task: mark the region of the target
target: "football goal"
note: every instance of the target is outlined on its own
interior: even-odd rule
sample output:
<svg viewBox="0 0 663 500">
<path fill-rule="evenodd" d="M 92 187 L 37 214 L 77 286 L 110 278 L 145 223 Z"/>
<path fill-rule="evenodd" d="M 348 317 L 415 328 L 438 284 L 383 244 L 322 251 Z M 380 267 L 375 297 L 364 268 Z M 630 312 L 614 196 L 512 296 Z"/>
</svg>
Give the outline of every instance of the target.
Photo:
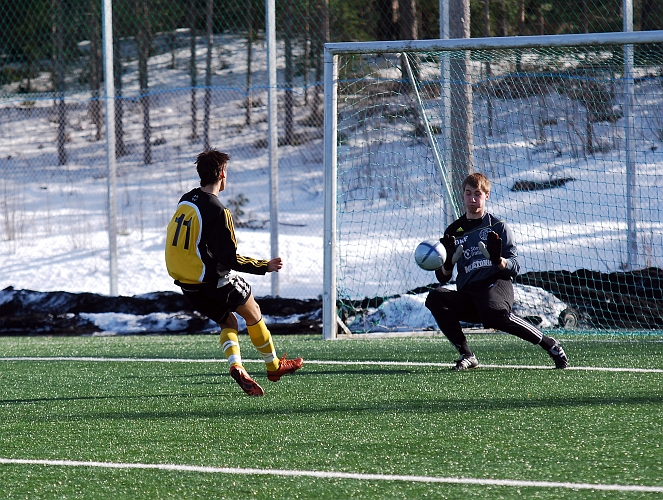
<svg viewBox="0 0 663 500">
<path fill-rule="evenodd" d="M 416 41 L 333 43 L 325 45 L 325 195 L 323 337 L 331 340 L 338 334 L 437 330 L 433 319 L 424 306 L 426 294 L 436 284 L 435 273 L 418 268 L 412 254 L 420 241 L 440 238 L 446 226 L 464 212 L 459 186 L 468 172 L 483 172 L 492 182 L 488 211 L 505 219 L 515 233 L 521 270 L 516 282 L 515 312 L 543 328 L 579 328 L 590 331 L 663 329 L 663 216 L 658 194 L 663 181 L 663 31 L 645 32 Z"/>
</svg>

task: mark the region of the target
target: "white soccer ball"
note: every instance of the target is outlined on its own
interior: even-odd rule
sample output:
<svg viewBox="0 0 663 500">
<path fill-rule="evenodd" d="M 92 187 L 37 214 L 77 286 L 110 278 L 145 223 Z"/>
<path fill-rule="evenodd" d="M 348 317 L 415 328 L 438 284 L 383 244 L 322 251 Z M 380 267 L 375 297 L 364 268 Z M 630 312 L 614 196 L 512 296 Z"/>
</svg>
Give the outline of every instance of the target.
<svg viewBox="0 0 663 500">
<path fill-rule="evenodd" d="M 442 267 L 446 258 L 446 252 L 444 246 L 437 240 L 428 240 L 420 243 L 416 248 L 414 254 L 415 260 L 418 266 L 423 269 L 429 271 L 433 271 Z"/>
</svg>

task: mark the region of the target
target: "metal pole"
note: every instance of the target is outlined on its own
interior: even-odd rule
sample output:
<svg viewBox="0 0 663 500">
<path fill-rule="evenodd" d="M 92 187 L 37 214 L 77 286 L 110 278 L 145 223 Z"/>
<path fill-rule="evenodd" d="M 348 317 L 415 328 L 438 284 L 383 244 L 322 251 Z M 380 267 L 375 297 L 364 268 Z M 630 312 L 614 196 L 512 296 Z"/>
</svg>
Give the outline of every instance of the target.
<svg viewBox="0 0 663 500">
<path fill-rule="evenodd" d="M 344 53 L 394 53 L 426 51 L 453 51 L 491 49 L 533 48 L 567 47 L 574 46 L 591 46 L 651 43 L 663 43 L 663 29 L 653 31 L 641 31 L 628 33 L 618 32 L 560 35 L 497 37 L 425 40 L 393 41 L 363 42 L 334 42 L 326 44 L 327 49 L 333 54 Z"/>
<path fill-rule="evenodd" d="M 324 178 L 324 236 L 323 241 L 324 249 L 323 294 L 323 339 L 328 340 L 336 339 L 337 335 L 336 282 L 336 255 L 337 179 L 337 92 L 338 70 L 338 56 L 334 56 L 325 47 L 324 54 Z"/>
<path fill-rule="evenodd" d="M 438 151 L 435 139 L 431 130 L 428 118 L 414 77 L 409 58 L 407 53 L 403 53 L 403 60 L 405 64 L 409 80 L 414 93 L 415 101 L 426 131 L 427 136 L 433 156 L 434 163 L 439 169 L 448 199 L 451 204 L 451 214 L 456 218 L 461 215 L 459 207 L 455 204 L 452 191 L 453 189 L 450 182 L 450 176 L 445 169 L 445 165 Z"/>
<path fill-rule="evenodd" d="M 637 188 L 637 169 L 635 161 L 635 153 L 633 145 L 634 133 L 633 101 L 634 93 L 633 82 L 634 46 L 627 43 L 624 47 L 624 103 L 623 107 L 625 131 L 626 179 L 627 217 L 627 260 L 628 270 L 634 270 L 638 265 L 637 220 L 636 192 Z M 623 0 L 623 31 L 627 33 L 633 32 L 633 0 Z"/>
<path fill-rule="evenodd" d="M 110 295 L 114 296 L 118 295 L 118 265 L 117 242 L 117 217 L 116 194 L 115 117 L 114 97 L 115 93 L 114 82 L 112 21 L 112 0 L 103 0 L 102 16 L 104 71 L 106 141 L 108 204 L 109 263 L 110 287 Z"/>
<path fill-rule="evenodd" d="M 277 93 L 276 48 L 275 0 L 266 0 L 267 59 L 268 69 L 268 148 L 270 176 L 270 224 L 271 258 L 278 257 L 278 148 Z M 278 273 L 274 272 L 271 275 L 271 294 L 275 297 L 279 295 L 279 286 Z"/>
</svg>

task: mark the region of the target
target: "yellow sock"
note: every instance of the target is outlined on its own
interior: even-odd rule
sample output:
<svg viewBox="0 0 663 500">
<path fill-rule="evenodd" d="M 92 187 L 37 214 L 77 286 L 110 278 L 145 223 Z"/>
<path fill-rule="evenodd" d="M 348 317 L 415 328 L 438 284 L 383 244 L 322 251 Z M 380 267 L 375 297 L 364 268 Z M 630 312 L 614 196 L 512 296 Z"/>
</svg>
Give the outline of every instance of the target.
<svg viewBox="0 0 663 500">
<path fill-rule="evenodd" d="M 265 324 L 263 319 L 261 318 L 258 324 L 247 326 L 249 336 L 253 344 L 261 354 L 265 362 L 268 371 L 276 371 L 279 367 L 279 360 L 276 354 L 271 335 Z"/>
<path fill-rule="evenodd" d="M 237 331 L 230 328 L 224 328 L 220 334 L 220 343 L 226 357 L 230 366 L 236 365 L 242 367 L 242 361 L 240 352 L 240 348 L 238 340 Z"/>
</svg>

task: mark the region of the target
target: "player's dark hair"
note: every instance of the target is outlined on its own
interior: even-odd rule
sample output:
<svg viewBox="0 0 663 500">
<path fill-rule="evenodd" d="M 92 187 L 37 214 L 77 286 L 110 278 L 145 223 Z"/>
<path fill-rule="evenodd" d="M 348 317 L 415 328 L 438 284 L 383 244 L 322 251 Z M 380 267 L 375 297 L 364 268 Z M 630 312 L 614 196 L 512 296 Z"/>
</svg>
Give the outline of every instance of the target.
<svg viewBox="0 0 663 500">
<path fill-rule="evenodd" d="M 489 179 L 484 175 L 480 173 L 472 173 L 466 177 L 462 184 L 463 192 L 468 185 L 475 189 L 479 189 L 485 193 L 490 193 L 491 187 L 491 183 Z"/>
<path fill-rule="evenodd" d="M 230 158 L 228 154 L 220 152 L 215 149 L 209 149 L 200 153 L 197 157 L 195 162 L 200 179 L 200 185 L 204 186 L 216 183 L 221 177 L 221 173 L 226 166 Z"/>
</svg>

